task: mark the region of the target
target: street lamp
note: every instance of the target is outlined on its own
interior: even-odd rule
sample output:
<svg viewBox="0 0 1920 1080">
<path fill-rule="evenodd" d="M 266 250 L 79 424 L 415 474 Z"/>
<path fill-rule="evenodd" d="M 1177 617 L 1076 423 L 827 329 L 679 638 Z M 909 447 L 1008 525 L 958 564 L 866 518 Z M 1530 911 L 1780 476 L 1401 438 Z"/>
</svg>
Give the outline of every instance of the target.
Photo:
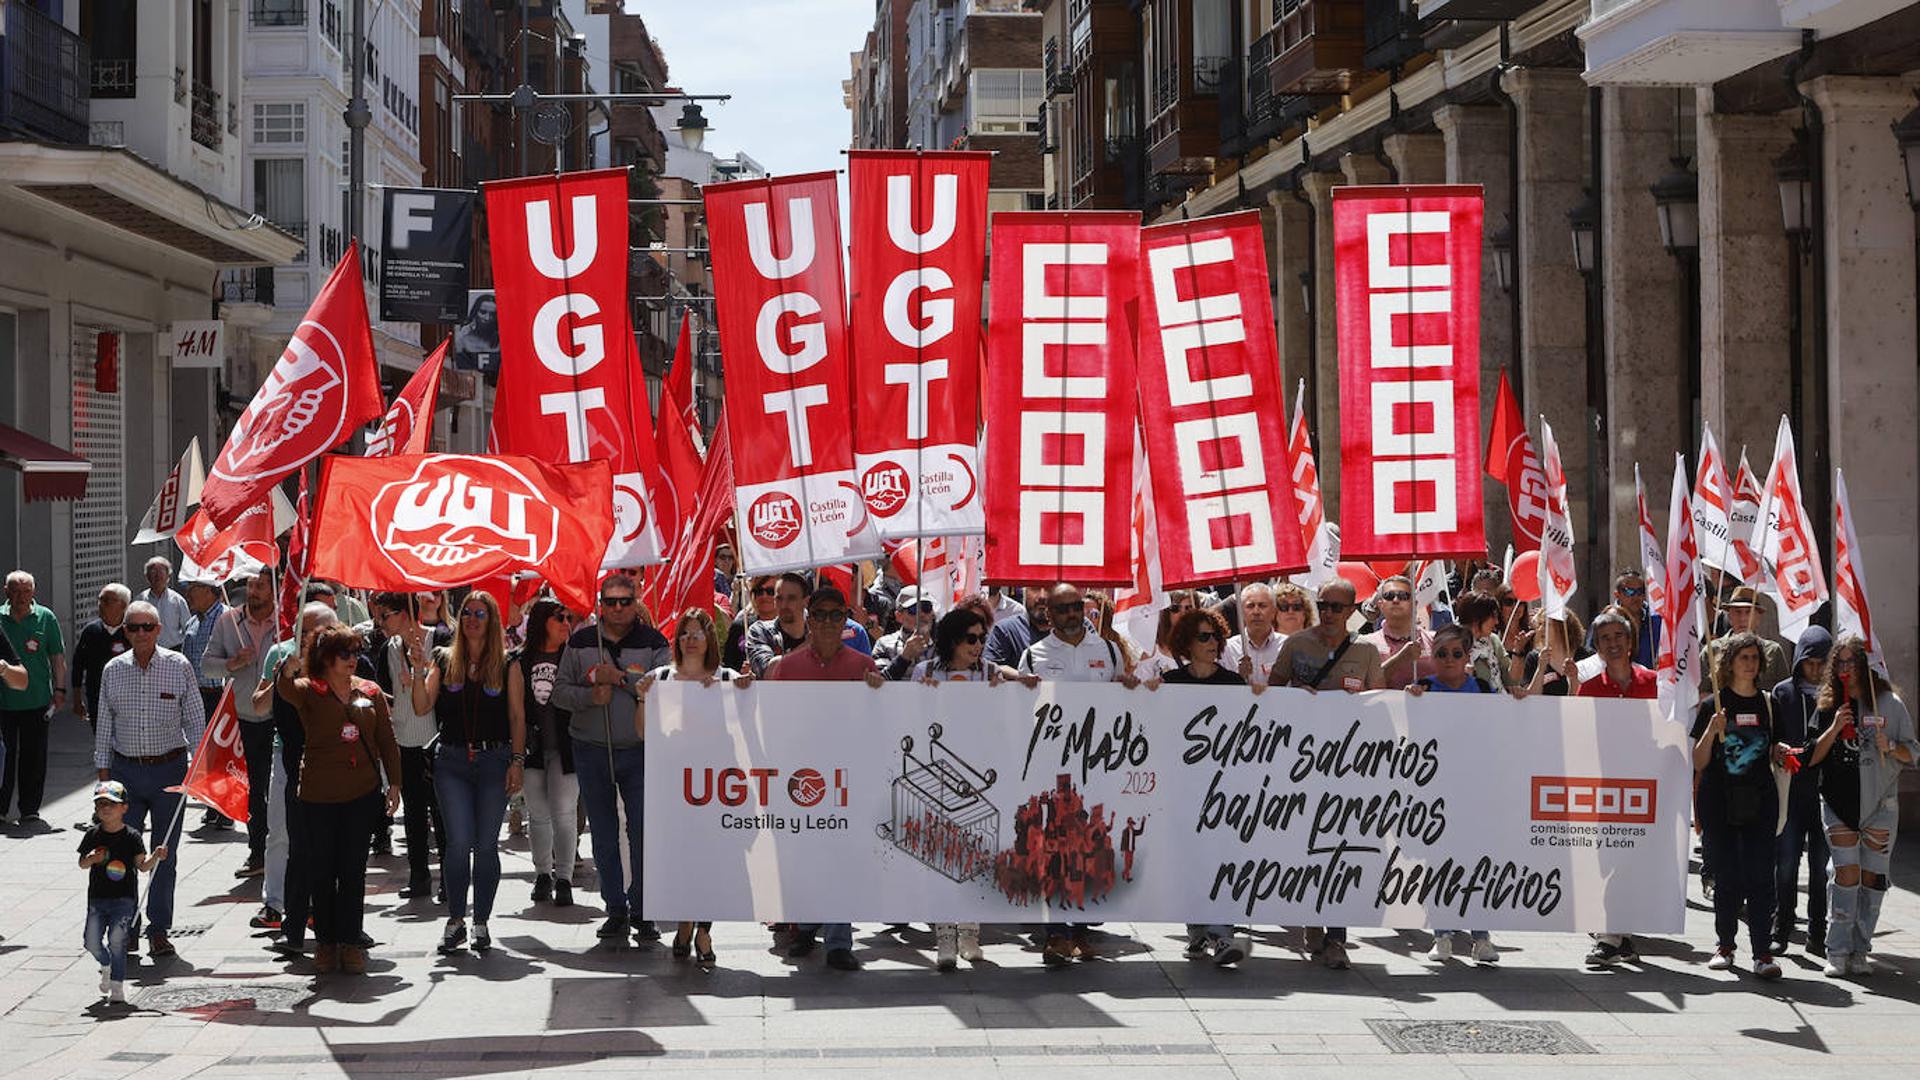
<svg viewBox="0 0 1920 1080">
<path fill-rule="evenodd" d="M 677 128 L 680 134 L 683 144 L 688 150 L 698 153 L 703 149 L 705 135 L 710 128 L 699 103 L 687 102 L 683 107 Z"/>
<path fill-rule="evenodd" d="M 1809 236 L 1812 217 L 1812 173 L 1807 154 L 1806 132 L 1803 128 L 1794 130 L 1794 142 L 1773 163 L 1775 176 L 1778 187 L 1785 233 L 1797 241 Z"/>
<path fill-rule="evenodd" d="M 1590 191 L 1580 204 L 1568 211 L 1567 218 L 1571 230 L 1573 250 L 1576 267 L 1582 275 L 1591 275 L 1595 268 L 1595 245 L 1598 213 Z"/>
<path fill-rule="evenodd" d="M 1686 158 L 1671 158 L 1673 168 L 1649 187 L 1654 198 L 1663 246 L 1676 257 L 1696 252 L 1699 246 L 1698 179 L 1687 167 Z"/>
<path fill-rule="evenodd" d="M 1492 249 L 1496 282 L 1502 292 L 1510 292 L 1514 289 L 1515 276 L 1514 267 L 1515 229 L 1510 215 L 1488 238 L 1488 245 Z"/>
</svg>

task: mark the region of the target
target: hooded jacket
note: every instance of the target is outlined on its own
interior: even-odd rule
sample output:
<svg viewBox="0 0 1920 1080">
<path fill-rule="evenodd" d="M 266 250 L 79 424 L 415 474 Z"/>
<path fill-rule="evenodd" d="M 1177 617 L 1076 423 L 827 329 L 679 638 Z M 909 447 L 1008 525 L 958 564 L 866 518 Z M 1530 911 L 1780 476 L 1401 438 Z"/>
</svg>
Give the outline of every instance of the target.
<svg viewBox="0 0 1920 1080">
<path fill-rule="evenodd" d="M 1789 675 L 1775 685 L 1770 692 L 1776 727 L 1776 737 L 1790 746 L 1808 746 L 1816 736 L 1816 702 L 1820 685 L 1818 675 L 1812 681 L 1804 678 L 1801 668 L 1802 662 L 1810 659 L 1824 662 L 1831 649 L 1832 637 L 1826 629 L 1816 625 L 1808 627 L 1802 634 L 1795 648 Z M 1802 769 L 1794 775 L 1789 795 L 1791 799 L 1810 799 L 1816 796 L 1818 785 L 1818 769 Z"/>
</svg>

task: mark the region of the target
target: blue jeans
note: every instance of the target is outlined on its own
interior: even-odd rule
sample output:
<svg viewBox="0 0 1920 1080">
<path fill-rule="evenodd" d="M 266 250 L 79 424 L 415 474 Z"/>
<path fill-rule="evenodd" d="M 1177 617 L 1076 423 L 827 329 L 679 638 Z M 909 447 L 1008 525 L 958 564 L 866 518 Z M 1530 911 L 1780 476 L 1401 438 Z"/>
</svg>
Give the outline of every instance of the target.
<svg viewBox="0 0 1920 1080">
<path fill-rule="evenodd" d="M 851 950 L 853 945 L 852 928 L 851 923 L 826 923 L 824 924 L 798 924 L 797 929 L 803 933 L 818 935 L 829 952 L 838 949 Z"/>
<path fill-rule="evenodd" d="M 442 881 L 450 918 L 466 917 L 469 884 L 473 892 L 473 916 L 476 922 L 488 922 L 500 878 L 499 833 L 505 816 L 508 799 L 505 785 L 511 752 L 503 747 L 476 751 L 470 761 L 466 747 L 441 744 L 434 765 L 434 786 L 446 833 L 446 846 L 442 862 Z"/>
<path fill-rule="evenodd" d="M 92 900 L 87 901 L 87 916 L 83 933 L 83 946 L 99 965 L 110 969 L 110 978 L 117 982 L 124 981 L 125 976 L 128 941 L 137 909 L 137 901 L 133 896 Z"/>
<path fill-rule="evenodd" d="M 184 781 L 188 765 L 186 754 L 159 765 L 144 765 L 116 753 L 112 758 L 111 777 L 125 785 L 127 792 L 126 826 L 144 834 L 147 849 L 150 853 L 163 843 L 169 848 L 169 857 L 158 864 L 152 872 L 147 891 L 145 933 L 150 936 L 169 932 L 172 926 L 176 872 L 182 822 L 176 813 L 183 796 L 176 790 Z M 155 832 L 170 825 L 172 830 L 163 838 L 156 838 Z"/>
<path fill-rule="evenodd" d="M 644 746 L 610 750 L 605 746 L 575 740 L 575 773 L 587 815 L 592 849 L 601 898 L 609 916 L 641 918 L 644 767 Z M 619 807 L 623 803 L 626 811 L 626 855 L 634 869 L 632 885 L 624 887 L 625 869 L 619 835 Z"/>
</svg>

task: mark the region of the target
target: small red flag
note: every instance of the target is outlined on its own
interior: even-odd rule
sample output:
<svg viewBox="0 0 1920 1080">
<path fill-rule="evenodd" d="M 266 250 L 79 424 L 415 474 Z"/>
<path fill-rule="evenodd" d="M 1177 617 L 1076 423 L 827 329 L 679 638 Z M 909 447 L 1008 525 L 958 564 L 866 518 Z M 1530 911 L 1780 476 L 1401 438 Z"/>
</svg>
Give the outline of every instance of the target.
<svg viewBox="0 0 1920 1080">
<path fill-rule="evenodd" d="M 185 795 L 215 809 L 236 822 L 245 823 L 248 819 L 250 780 L 241 743 L 239 720 L 233 702 L 233 688 L 229 683 L 207 724 L 181 788 Z"/>
<path fill-rule="evenodd" d="M 441 376 L 451 339 L 443 341 L 425 360 L 397 395 L 376 429 L 368 438 L 367 457 L 380 457 L 398 453 L 427 453 L 431 440 Z"/>
</svg>

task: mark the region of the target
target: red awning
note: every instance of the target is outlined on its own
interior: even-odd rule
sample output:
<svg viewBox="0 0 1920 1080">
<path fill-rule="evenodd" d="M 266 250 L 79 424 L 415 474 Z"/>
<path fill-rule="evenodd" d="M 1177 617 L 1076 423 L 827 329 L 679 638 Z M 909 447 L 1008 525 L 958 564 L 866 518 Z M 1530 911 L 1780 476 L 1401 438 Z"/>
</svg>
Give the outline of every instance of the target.
<svg viewBox="0 0 1920 1080">
<path fill-rule="evenodd" d="M 20 430 L 0 424 L 0 463 L 24 473 L 24 492 L 26 501 L 45 500 L 77 500 L 84 496 L 91 465 L 86 459 Z"/>
</svg>

